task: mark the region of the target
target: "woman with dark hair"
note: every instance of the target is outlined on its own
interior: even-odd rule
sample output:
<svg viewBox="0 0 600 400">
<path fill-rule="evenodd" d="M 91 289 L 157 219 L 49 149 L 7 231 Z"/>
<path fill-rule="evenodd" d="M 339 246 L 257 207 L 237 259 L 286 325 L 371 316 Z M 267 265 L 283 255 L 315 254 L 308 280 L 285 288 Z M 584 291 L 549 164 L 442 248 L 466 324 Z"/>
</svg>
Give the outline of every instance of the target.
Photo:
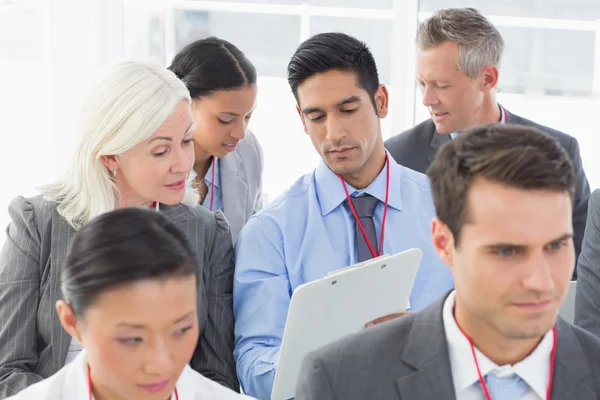
<svg viewBox="0 0 600 400">
<path fill-rule="evenodd" d="M 9 399 L 98 399 L 239 399 L 248 398 L 201 375 L 188 366 L 195 350 L 199 335 L 197 288 L 200 281 L 194 253 L 184 234 L 162 213 L 140 208 L 124 208 L 104 214 L 83 227 L 73 238 L 61 272 L 61 287 L 64 299 L 57 302 L 56 308 L 62 327 L 84 347 L 76 358 L 51 377 L 29 387 Z"/>
<path fill-rule="evenodd" d="M 262 184 L 263 162 L 262 150 L 254 134 L 246 128 L 256 105 L 257 91 L 256 83 L 257 75 L 254 66 L 238 48 L 229 42 L 215 37 L 210 37 L 189 44 L 175 56 L 169 69 L 175 73 L 188 87 L 192 99 L 193 127 L 192 136 L 194 141 L 195 161 L 190 183 L 200 193 L 200 204 L 211 211 L 222 210 L 230 225 L 232 236 L 234 240 L 243 226 L 253 214 L 262 207 Z"/>
</svg>

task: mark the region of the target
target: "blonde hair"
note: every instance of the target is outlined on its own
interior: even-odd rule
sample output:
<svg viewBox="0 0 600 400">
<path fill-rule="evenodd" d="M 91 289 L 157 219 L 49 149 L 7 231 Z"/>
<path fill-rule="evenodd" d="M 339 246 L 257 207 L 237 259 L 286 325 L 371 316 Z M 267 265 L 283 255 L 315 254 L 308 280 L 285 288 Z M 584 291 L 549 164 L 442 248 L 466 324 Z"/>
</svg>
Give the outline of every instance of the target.
<svg viewBox="0 0 600 400">
<path fill-rule="evenodd" d="M 184 84 L 175 74 L 153 61 L 137 61 L 131 60 L 117 63 L 108 69 L 106 74 L 89 93 L 83 107 L 80 124 L 80 139 L 76 151 L 74 163 L 64 177 L 56 182 L 40 189 L 46 200 L 58 203 L 58 211 L 73 228 L 78 229 L 97 216 L 115 209 L 119 192 L 111 177 L 111 173 L 102 162 L 102 156 L 113 155 L 121 155 L 150 137 L 174 111 L 178 103 L 183 100 L 191 102 L 188 90 Z M 193 204 L 197 203 L 197 194 L 187 191 L 183 203 Z"/>
</svg>

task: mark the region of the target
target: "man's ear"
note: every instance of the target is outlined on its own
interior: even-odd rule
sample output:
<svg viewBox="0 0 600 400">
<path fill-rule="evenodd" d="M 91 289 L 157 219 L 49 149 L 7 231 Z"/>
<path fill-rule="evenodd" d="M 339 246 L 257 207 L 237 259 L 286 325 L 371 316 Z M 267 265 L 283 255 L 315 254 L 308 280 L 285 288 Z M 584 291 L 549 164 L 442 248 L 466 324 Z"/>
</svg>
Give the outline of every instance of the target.
<svg viewBox="0 0 600 400">
<path fill-rule="evenodd" d="M 482 74 L 483 74 L 483 85 L 482 90 L 491 90 L 495 89 L 498 83 L 499 79 L 499 70 L 496 66 L 492 65 L 487 65 L 489 66 L 484 67 Z"/>
<path fill-rule="evenodd" d="M 384 118 L 388 115 L 389 107 L 389 94 L 387 89 L 385 85 L 380 84 L 374 96 L 377 116 L 380 118 Z"/>
<path fill-rule="evenodd" d="M 454 267 L 454 237 L 448 226 L 437 217 L 432 220 L 432 243 L 438 255 L 443 262 L 452 268 Z"/>
<path fill-rule="evenodd" d="M 305 116 L 302 111 L 299 105 L 297 103 L 296 108 L 297 112 L 302 122 L 305 133 L 308 134 L 307 128 L 306 125 Z"/>
</svg>

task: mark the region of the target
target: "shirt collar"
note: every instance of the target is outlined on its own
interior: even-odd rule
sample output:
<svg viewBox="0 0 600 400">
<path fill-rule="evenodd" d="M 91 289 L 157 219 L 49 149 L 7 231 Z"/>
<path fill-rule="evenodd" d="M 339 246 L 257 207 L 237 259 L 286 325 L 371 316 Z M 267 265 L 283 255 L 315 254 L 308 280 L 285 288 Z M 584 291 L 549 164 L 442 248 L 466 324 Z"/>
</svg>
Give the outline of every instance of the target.
<svg viewBox="0 0 600 400">
<path fill-rule="evenodd" d="M 346 199 L 346 195 L 339 177 L 327 167 L 322 159 L 314 173 L 317 198 L 321 208 L 322 216 L 326 216 L 343 203 Z M 402 167 L 395 162 L 392 156 L 388 152 L 388 157 L 390 164 L 390 181 L 388 205 L 400 211 L 402 210 L 401 193 L 401 186 L 400 184 L 403 173 Z M 353 197 L 366 193 L 378 199 L 383 203 L 385 202 L 387 175 L 387 165 L 382 170 L 367 188 L 359 190 L 346 183 L 347 189 L 350 196 Z"/>
<path fill-rule="evenodd" d="M 553 334 L 551 329 L 531 354 L 523 360 L 513 366 L 505 365 L 500 367 L 488 358 L 476 348 L 476 353 L 482 376 L 484 376 L 493 371 L 498 376 L 508 376 L 514 373 L 524 380 L 528 385 L 541 399 L 545 399 L 549 375 L 549 363 L 553 342 Z M 446 299 L 443 309 L 443 318 L 445 333 L 448 344 L 450 360 L 455 391 L 459 393 L 480 381 L 472 354 L 470 344 L 457 325 L 453 313 L 455 298 L 454 290 Z"/>
</svg>

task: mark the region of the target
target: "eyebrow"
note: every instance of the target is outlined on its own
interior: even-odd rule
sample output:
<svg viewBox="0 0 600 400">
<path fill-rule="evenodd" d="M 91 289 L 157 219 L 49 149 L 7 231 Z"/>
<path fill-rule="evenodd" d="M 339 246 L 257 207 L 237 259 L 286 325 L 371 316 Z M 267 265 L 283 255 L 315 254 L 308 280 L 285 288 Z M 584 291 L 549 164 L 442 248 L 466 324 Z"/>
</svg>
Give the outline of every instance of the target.
<svg viewBox="0 0 600 400">
<path fill-rule="evenodd" d="M 519 244 L 509 243 L 499 243 L 485 246 L 485 249 L 494 250 L 504 249 L 509 248 L 513 248 L 521 250 L 526 248 L 527 246 Z M 562 236 L 547 243 L 544 245 L 546 246 L 550 244 L 560 242 L 569 239 L 573 239 L 573 233 L 563 234 Z"/>
<path fill-rule="evenodd" d="M 116 327 L 121 327 L 137 329 L 145 329 L 148 327 L 147 326 L 139 324 L 131 324 L 123 322 L 116 324 Z M 191 310 L 183 316 L 179 318 L 171 324 L 173 325 L 178 323 L 182 321 L 191 316 L 194 312 L 194 310 Z"/>
<path fill-rule="evenodd" d="M 339 107 L 350 103 L 361 102 L 361 99 L 357 96 L 351 96 L 335 104 L 337 105 L 334 106 Z M 322 112 L 322 109 L 321 109 L 317 107 L 308 107 L 310 108 L 306 108 L 302 109 L 302 113 L 305 115 L 316 112 Z"/>
<path fill-rule="evenodd" d="M 164 136 L 158 136 L 150 140 L 149 144 L 155 141 L 159 140 L 163 140 L 171 142 L 174 140 L 170 137 Z M 184 135 L 185 136 L 190 134 L 192 129 L 193 123 L 192 121 L 188 127 Z"/>
</svg>

